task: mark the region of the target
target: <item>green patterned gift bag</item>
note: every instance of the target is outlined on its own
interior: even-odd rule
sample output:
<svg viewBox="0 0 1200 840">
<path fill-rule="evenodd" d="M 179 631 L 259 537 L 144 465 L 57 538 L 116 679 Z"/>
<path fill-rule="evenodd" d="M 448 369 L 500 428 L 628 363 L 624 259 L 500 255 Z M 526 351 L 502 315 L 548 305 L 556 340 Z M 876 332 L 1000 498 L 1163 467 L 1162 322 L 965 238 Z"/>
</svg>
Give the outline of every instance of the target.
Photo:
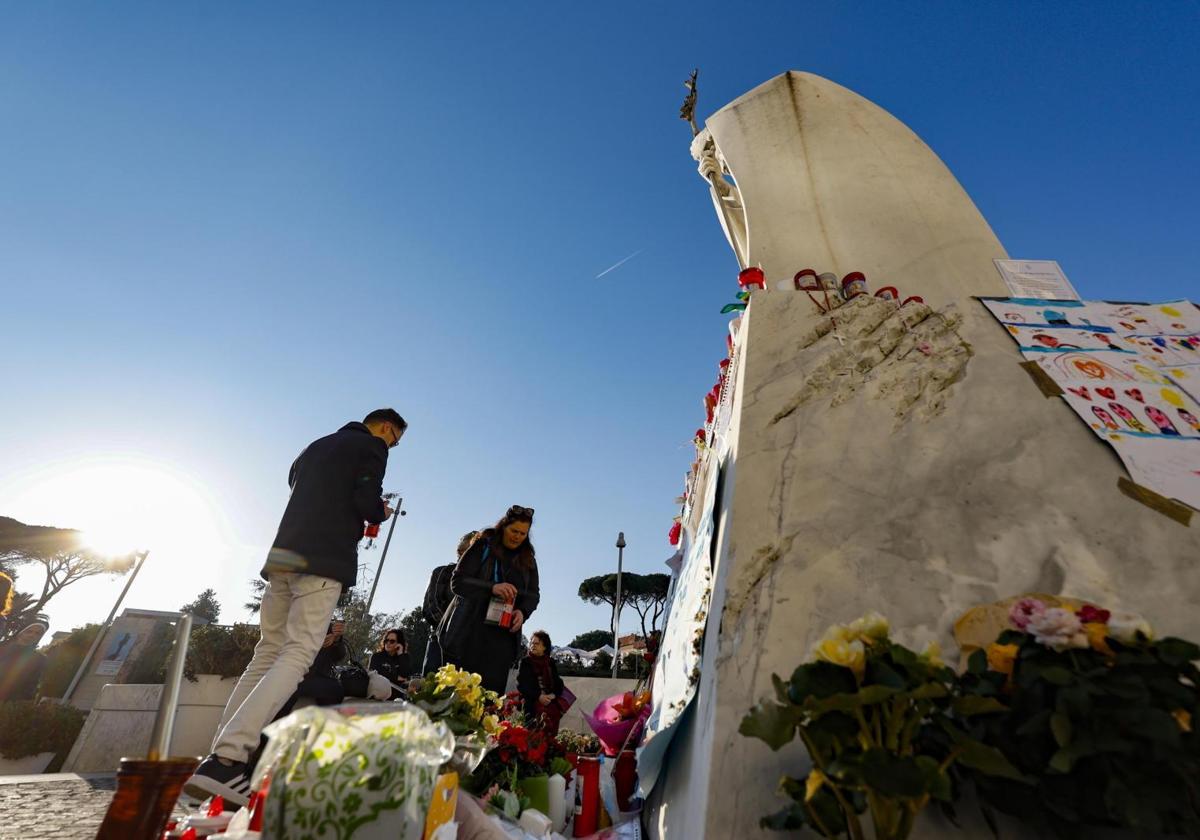
<svg viewBox="0 0 1200 840">
<path fill-rule="evenodd" d="M 424 711 L 405 703 L 302 709 L 266 728 L 269 743 L 254 777 L 256 785 L 269 773 L 269 790 L 264 811 L 263 838 L 273 840 L 421 840 L 439 769 L 453 754 L 455 739 L 444 722 L 433 723 Z"/>
</svg>

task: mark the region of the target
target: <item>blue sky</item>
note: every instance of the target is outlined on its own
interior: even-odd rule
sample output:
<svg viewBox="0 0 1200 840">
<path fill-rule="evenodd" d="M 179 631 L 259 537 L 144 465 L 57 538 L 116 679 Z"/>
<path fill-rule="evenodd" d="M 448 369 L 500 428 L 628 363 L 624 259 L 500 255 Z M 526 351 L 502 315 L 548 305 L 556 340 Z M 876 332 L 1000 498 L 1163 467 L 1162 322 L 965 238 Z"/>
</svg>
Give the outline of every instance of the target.
<svg viewBox="0 0 1200 840">
<path fill-rule="evenodd" d="M 45 524 L 135 531 L 159 545 L 126 604 L 171 609 L 213 585 L 233 620 L 279 520 L 290 461 L 304 444 L 379 405 L 394 405 L 412 424 L 390 467 L 387 487 L 404 491 L 409 515 L 400 525 L 376 603 L 391 611 L 417 604 L 432 566 L 448 561 L 461 532 L 491 522 L 512 502 L 534 506 L 544 604 L 532 621 L 563 641 L 608 619 L 574 595 L 580 579 L 612 568 L 616 531 L 626 531 L 628 568 L 659 572 L 704 393 L 714 380 L 736 268 L 688 151 L 689 130 L 676 116 L 688 72 L 699 66 L 701 117 L 787 68 L 820 73 L 879 103 L 915 130 L 950 166 L 1014 258 L 1057 258 L 1084 297 L 1131 299 L 1199 298 L 1200 86 L 1200 12 L 1195 3 L 791 3 L 743 4 L 82 4 L 9 4 L 0 14 L 0 383 L 0 514 Z M 104 617 L 120 583 L 102 578 L 63 594 L 50 608 L 56 630 Z M 639 250 L 640 254 L 597 281 L 595 275 Z"/>
</svg>

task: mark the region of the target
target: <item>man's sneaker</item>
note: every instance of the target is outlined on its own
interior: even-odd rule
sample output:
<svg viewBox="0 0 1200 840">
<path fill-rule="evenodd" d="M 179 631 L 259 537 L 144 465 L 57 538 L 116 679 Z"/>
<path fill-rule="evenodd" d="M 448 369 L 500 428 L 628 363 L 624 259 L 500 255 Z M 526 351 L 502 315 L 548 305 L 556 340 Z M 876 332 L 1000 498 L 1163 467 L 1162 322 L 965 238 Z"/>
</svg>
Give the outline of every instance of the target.
<svg viewBox="0 0 1200 840">
<path fill-rule="evenodd" d="M 224 798 L 225 802 L 236 807 L 248 805 L 250 790 L 250 780 L 246 764 L 242 762 L 226 764 L 214 754 L 207 757 L 198 767 L 183 788 L 183 793 L 201 800 L 218 795 Z"/>
</svg>

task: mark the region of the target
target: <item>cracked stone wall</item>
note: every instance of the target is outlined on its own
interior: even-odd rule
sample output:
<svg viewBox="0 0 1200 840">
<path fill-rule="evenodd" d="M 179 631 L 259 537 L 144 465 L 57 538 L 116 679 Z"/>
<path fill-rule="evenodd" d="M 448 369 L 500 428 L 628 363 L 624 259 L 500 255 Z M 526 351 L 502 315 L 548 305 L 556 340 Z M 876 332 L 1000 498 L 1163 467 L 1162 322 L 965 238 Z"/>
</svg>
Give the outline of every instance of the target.
<svg viewBox="0 0 1200 840">
<path fill-rule="evenodd" d="M 743 713 L 771 691 L 771 673 L 789 675 L 829 623 L 847 621 L 873 609 L 885 613 L 910 643 L 937 637 L 951 659 L 953 620 L 971 605 L 1032 591 L 1075 596 L 1146 614 L 1161 632 L 1200 637 L 1200 525 L 1184 527 L 1118 492 L 1121 464 L 1060 399 L 1046 399 L 1021 367 L 1017 347 L 972 295 L 1005 294 L 990 259 L 1006 254 L 953 176 L 913 133 L 873 104 L 823 79 L 793 72 L 759 87 L 707 120 L 740 187 L 748 213 L 752 262 L 760 262 L 772 283 L 806 266 L 839 273 L 863 269 L 872 283 L 923 296 L 927 305 L 896 306 L 874 299 L 858 299 L 823 315 L 803 291 L 756 290 L 744 318 L 730 457 L 717 526 L 714 589 L 697 700 L 675 741 L 647 814 L 652 836 L 720 839 L 769 837 L 757 820 L 784 804 L 774 791 L 781 775 L 803 773 L 803 750 L 794 743 L 778 753 L 736 732 Z M 956 833 L 931 815 L 917 826 L 916 838 L 991 836 L 978 823 Z M 1004 837 L 1031 836 L 1009 827 Z"/>
</svg>

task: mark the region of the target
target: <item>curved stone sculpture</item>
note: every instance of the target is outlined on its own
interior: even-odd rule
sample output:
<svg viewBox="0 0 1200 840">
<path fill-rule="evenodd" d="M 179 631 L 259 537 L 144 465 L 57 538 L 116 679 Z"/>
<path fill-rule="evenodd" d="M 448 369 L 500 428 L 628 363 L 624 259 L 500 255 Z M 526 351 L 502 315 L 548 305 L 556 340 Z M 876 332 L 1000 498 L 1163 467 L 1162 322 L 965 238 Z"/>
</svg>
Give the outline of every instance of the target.
<svg viewBox="0 0 1200 840">
<path fill-rule="evenodd" d="M 954 661 L 953 623 L 968 607 L 1031 591 L 1070 596 L 1145 615 L 1161 633 L 1200 637 L 1200 525 L 1184 526 L 1118 492 L 1121 464 L 1060 399 L 1046 399 L 1022 368 L 1015 343 L 972 296 L 1007 294 L 992 261 L 1007 254 L 956 179 L 922 141 L 884 110 L 826 79 L 793 71 L 763 84 L 712 115 L 693 147 L 740 263 L 762 265 L 768 288 L 754 293 L 740 329 L 738 372 L 714 553 L 713 588 L 695 705 L 678 730 L 648 806 L 652 835 L 693 840 L 764 837 L 757 820 L 784 804 L 774 791 L 781 775 L 804 776 L 805 755 L 796 742 L 777 753 L 737 732 L 742 717 L 755 702 L 772 694 L 771 673 L 789 676 L 827 626 L 878 609 L 910 644 L 935 637 Z M 904 307 L 866 296 L 823 314 L 805 293 L 776 288 L 807 266 L 819 272 L 865 272 L 873 290 L 887 284 L 926 301 Z M 913 837 L 986 836 L 955 832 L 929 815 L 918 826 Z"/>
</svg>

